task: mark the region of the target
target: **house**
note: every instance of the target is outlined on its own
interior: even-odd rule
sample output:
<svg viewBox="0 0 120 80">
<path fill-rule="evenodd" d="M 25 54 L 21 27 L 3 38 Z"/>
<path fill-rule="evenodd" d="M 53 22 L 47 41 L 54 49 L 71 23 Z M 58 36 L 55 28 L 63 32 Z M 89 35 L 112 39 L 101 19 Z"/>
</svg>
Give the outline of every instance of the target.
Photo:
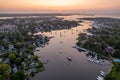
<svg viewBox="0 0 120 80">
<path fill-rule="evenodd" d="M 22 49 L 21 47 L 21 52 L 25 52 L 26 48 L 24 46 Z"/>
<path fill-rule="evenodd" d="M 26 67 L 27 66 L 25 62 L 22 62 L 22 64 L 25 71 Z"/>
<path fill-rule="evenodd" d="M 0 62 L 4 61 L 2 60 L 4 59 L 0 58 Z"/>
<path fill-rule="evenodd" d="M 31 54 L 28 54 L 28 59 L 32 58 L 31 57 Z"/>
<path fill-rule="evenodd" d="M 12 70 L 14 73 L 18 71 L 17 67 L 14 67 Z"/>
<path fill-rule="evenodd" d="M 4 49 L 5 51 L 4 46 L 0 45 L 0 52 L 4 51 Z"/>
<path fill-rule="evenodd" d="M 29 66 L 31 69 L 34 68 L 35 68 L 36 64 L 33 62 L 31 62 Z"/>
<path fill-rule="evenodd" d="M 5 24 L 0 27 L 0 31 L 1 33 L 8 32 L 14 32 L 18 31 L 17 26 L 9 24 L 5 25 Z"/>
<path fill-rule="evenodd" d="M 17 65 L 16 64 L 12 64 L 11 71 L 14 73 L 18 71 Z"/>
<path fill-rule="evenodd" d="M 9 64 L 10 62 L 9 58 L 6 58 L 4 61 L 4 63 Z"/>
<path fill-rule="evenodd" d="M 14 45 L 9 45 L 8 48 L 9 52 L 10 51 L 14 49 Z"/>
<path fill-rule="evenodd" d="M 22 56 L 23 54 L 24 53 L 20 52 L 19 56 Z"/>
<path fill-rule="evenodd" d="M 89 40 L 82 40 L 81 43 L 84 44 Z"/>
<path fill-rule="evenodd" d="M 25 68 L 26 64 L 25 61 L 24 63 L 23 61 L 22 64 Z"/>
<path fill-rule="evenodd" d="M 10 41 L 8 38 L 3 38 L 3 40 L 2 41 L 6 43 Z"/>
<path fill-rule="evenodd" d="M 116 51 L 110 46 L 107 46 L 105 49 L 106 52 L 112 54 Z"/>
</svg>

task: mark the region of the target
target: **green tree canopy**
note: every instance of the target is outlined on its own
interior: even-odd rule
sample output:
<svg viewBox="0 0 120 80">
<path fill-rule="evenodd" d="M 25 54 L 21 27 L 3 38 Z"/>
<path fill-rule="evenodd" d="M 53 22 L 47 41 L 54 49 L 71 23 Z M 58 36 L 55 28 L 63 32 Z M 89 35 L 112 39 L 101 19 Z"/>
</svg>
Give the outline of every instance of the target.
<svg viewBox="0 0 120 80">
<path fill-rule="evenodd" d="M 7 80 L 9 77 L 9 72 L 10 66 L 7 64 L 0 62 L 0 80 Z"/>
<path fill-rule="evenodd" d="M 25 79 L 25 75 L 23 70 L 21 70 L 17 71 L 17 72 L 10 75 L 10 80 L 24 80 Z"/>
<path fill-rule="evenodd" d="M 9 56 L 8 56 L 11 62 L 14 62 L 16 58 L 15 54 L 11 53 L 10 52 Z"/>
</svg>

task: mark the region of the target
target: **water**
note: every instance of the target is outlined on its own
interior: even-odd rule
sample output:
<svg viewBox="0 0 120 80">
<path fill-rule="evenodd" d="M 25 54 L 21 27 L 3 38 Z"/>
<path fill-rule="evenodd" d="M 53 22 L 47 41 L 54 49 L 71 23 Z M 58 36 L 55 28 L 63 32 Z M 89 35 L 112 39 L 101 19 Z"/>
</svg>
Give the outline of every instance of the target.
<svg viewBox="0 0 120 80">
<path fill-rule="evenodd" d="M 63 17 L 68 19 L 71 20 L 78 18 L 93 17 L 91 18 L 98 17 L 105 17 L 116 18 L 120 19 L 120 14 L 95 14 L 95 16 L 93 16 L 87 15 L 89 16 L 85 15 L 71 15 L 71 17 L 69 16 L 60 16 L 58 17 Z M 43 17 L 41 16 L 17 16 L 15 17 L 0 17 L 0 19 L 7 19 L 20 18 L 33 18 L 36 17 L 34 18 L 39 17 Z"/>
<path fill-rule="evenodd" d="M 120 59 L 116 58 L 113 60 L 116 62 L 120 62 Z"/>
<path fill-rule="evenodd" d="M 0 19 L 13 19 L 13 17 L 0 17 Z"/>
<path fill-rule="evenodd" d="M 77 38 L 79 33 L 84 32 L 86 31 L 84 30 L 91 27 L 89 26 L 93 23 L 89 21 L 84 21 L 86 22 L 82 23 L 82 26 L 78 26 L 68 30 L 58 30 L 50 32 L 38 33 L 36 34 L 42 34 L 48 36 L 55 36 L 48 42 L 50 43 L 43 48 L 40 48 L 40 51 L 36 51 L 35 54 L 35 55 L 39 56 L 41 61 L 44 62 L 44 61 L 48 61 L 48 64 L 44 64 L 45 68 L 45 71 L 37 73 L 33 78 L 30 78 L 30 80 L 96 80 L 96 78 L 99 74 L 101 70 L 105 72 L 108 72 L 111 66 L 111 65 L 108 60 L 107 62 L 106 60 L 105 65 L 101 66 L 94 63 L 88 62 L 87 58 L 85 54 L 85 53 L 77 51 L 75 48 L 71 48 L 76 44 L 77 40 L 75 39 Z M 69 56 L 70 56 L 72 60 L 73 61 L 68 61 L 67 58 Z M 71 16 L 71 17 L 69 16 L 70 19 L 75 19 L 75 17 Z"/>
</svg>

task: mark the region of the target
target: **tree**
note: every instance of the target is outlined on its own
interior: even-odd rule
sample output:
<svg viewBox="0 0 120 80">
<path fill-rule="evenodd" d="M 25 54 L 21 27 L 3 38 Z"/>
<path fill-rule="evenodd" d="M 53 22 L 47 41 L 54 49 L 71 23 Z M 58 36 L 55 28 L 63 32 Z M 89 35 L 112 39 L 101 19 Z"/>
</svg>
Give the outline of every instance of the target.
<svg viewBox="0 0 120 80">
<path fill-rule="evenodd" d="M 105 80 L 115 80 L 115 78 L 111 77 L 113 76 L 107 75 L 106 74 Z"/>
<path fill-rule="evenodd" d="M 38 56 L 34 55 L 32 55 L 31 58 L 32 60 L 36 60 L 37 61 L 38 60 Z"/>
<path fill-rule="evenodd" d="M 19 49 L 24 47 L 24 42 L 17 42 L 15 45 L 15 47 Z"/>
<path fill-rule="evenodd" d="M 15 54 L 11 53 L 10 52 L 9 56 L 8 56 L 11 62 L 14 62 L 16 58 Z"/>
<path fill-rule="evenodd" d="M 120 58 L 120 50 L 117 49 L 114 54 L 114 57 L 119 58 Z"/>
<path fill-rule="evenodd" d="M 0 58 L 8 58 L 9 54 L 10 53 L 6 52 L 0 56 L 2 57 Z"/>
<path fill-rule="evenodd" d="M 10 66 L 7 64 L 0 62 L 0 80 L 7 80 L 9 77 L 9 72 Z"/>
<path fill-rule="evenodd" d="M 21 70 L 17 71 L 17 72 L 10 75 L 10 80 L 24 80 L 25 79 L 25 75 L 23 70 Z"/>
<path fill-rule="evenodd" d="M 25 53 L 32 54 L 33 54 L 33 51 L 29 49 L 26 49 Z"/>
<path fill-rule="evenodd" d="M 22 60 L 20 59 L 22 58 L 16 58 L 15 63 L 18 65 L 20 65 Z"/>
</svg>

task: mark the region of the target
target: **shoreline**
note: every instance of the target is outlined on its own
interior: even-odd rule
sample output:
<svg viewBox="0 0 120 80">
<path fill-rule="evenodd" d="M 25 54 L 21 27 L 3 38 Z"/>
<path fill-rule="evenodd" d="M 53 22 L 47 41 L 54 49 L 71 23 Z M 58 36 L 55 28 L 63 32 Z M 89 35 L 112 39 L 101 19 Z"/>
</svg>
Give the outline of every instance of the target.
<svg viewBox="0 0 120 80">
<path fill-rule="evenodd" d="M 91 35 L 87 35 L 86 33 L 80 34 L 78 38 L 78 42 L 76 44 L 79 46 L 89 50 L 93 51 L 97 53 L 99 53 L 99 55 L 103 55 L 110 58 L 108 59 L 113 62 L 114 62 L 113 59 L 113 57 L 118 57 L 119 59 L 120 55 L 119 57 L 119 52 L 116 52 L 116 50 L 119 50 L 114 46 L 117 46 L 117 43 L 116 45 L 112 45 L 110 42 L 106 42 L 110 40 L 112 36 L 114 37 L 118 37 L 120 33 L 118 31 L 118 33 L 115 31 L 118 30 L 119 30 L 120 25 L 119 23 L 120 19 L 112 18 L 101 17 L 97 17 L 95 18 L 83 18 L 81 19 L 80 17 L 80 20 L 89 20 L 95 22 L 92 24 L 92 28 L 90 28 L 86 30 L 87 32 L 93 34 Z M 112 65 L 109 71 L 108 72 L 109 75 L 114 65 L 114 63 L 112 63 Z M 113 41 L 112 39 L 113 43 L 118 39 L 114 39 Z M 118 34 L 116 36 L 116 32 Z M 119 38 L 118 41 L 120 41 Z M 118 56 L 115 55 L 118 54 Z M 110 50 L 112 51 L 109 51 Z M 115 79 L 115 76 L 114 77 Z"/>
</svg>

